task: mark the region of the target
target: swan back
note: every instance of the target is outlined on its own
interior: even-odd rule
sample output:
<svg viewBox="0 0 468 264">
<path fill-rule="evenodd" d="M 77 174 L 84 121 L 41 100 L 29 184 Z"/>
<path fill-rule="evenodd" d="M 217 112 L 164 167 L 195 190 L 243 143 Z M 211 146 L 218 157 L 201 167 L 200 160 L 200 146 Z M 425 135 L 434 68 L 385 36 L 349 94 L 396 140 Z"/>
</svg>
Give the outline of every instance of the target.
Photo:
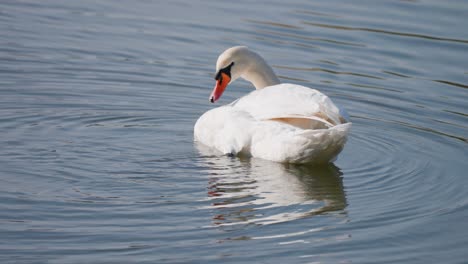
<svg viewBox="0 0 468 264">
<path fill-rule="evenodd" d="M 241 98 L 233 103 L 236 107 L 243 109 L 248 112 L 258 120 L 262 120 L 284 118 L 305 118 L 316 117 L 327 120 L 334 125 L 343 123 L 339 110 L 327 96 L 317 90 L 298 85 L 290 84 L 278 84 L 280 85 L 271 86 L 264 89 L 253 91 L 248 95 Z"/>
</svg>

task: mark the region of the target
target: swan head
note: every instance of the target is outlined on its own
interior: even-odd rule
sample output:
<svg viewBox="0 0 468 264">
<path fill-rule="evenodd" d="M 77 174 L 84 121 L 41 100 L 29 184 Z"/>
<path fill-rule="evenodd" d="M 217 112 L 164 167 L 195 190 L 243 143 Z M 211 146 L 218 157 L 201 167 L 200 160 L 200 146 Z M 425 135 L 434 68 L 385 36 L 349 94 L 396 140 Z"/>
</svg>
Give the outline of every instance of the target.
<svg viewBox="0 0 468 264">
<path fill-rule="evenodd" d="M 264 60 L 261 56 L 244 46 L 235 46 L 226 50 L 218 57 L 216 65 L 216 74 L 215 76 L 216 84 L 210 96 L 210 101 L 213 103 L 219 99 L 229 84 L 241 77 L 249 81 L 254 85 L 256 89 L 260 89 L 270 85 L 278 84 L 279 81 L 271 68 Z"/>
<path fill-rule="evenodd" d="M 216 84 L 210 97 L 210 101 L 213 103 L 219 99 L 226 88 L 228 84 L 238 79 L 247 68 L 249 60 L 248 55 L 249 51 L 247 47 L 243 46 L 236 46 L 226 50 L 218 57 L 216 65 L 216 74 L 215 76 Z"/>
</svg>

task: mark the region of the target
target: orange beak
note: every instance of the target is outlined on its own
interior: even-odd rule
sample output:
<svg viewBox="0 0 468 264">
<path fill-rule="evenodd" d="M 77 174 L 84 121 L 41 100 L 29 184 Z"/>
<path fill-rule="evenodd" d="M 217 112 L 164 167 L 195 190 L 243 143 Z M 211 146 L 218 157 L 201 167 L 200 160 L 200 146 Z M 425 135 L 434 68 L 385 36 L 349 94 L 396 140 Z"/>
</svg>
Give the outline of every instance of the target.
<svg viewBox="0 0 468 264">
<path fill-rule="evenodd" d="M 210 97 L 210 102 L 214 103 L 215 102 L 219 99 L 225 90 L 231 79 L 226 73 L 221 72 L 221 77 L 216 80 L 216 84 Z"/>
</svg>

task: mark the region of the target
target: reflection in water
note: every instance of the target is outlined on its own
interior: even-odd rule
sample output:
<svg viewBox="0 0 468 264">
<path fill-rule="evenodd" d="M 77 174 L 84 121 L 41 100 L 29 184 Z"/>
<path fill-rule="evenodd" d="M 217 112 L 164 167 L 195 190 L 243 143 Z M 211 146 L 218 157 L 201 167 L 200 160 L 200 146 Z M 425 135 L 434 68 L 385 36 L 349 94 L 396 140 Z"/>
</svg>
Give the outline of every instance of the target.
<svg viewBox="0 0 468 264">
<path fill-rule="evenodd" d="M 340 169 L 333 165 L 317 166 L 285 164 L 278 163 L 252 158 L 232 158 L 217 155 L 205 147 L 198 144 L 199 150 L 203 156 L 203 166 L 208 168 L 209 179 L 208 186 L 208 198 L 211 202 L 210 208 L 214 209 L 213 224 L 219 226 L 229 226 L 235 229 L 238 224 L 242 230 L 244 224 L 265 225 L 290 221 L 321 214 L 326 214 L 334 212 L 341 214 L 346 206 L 346 200 L 342 182 Z"/>
</svg>

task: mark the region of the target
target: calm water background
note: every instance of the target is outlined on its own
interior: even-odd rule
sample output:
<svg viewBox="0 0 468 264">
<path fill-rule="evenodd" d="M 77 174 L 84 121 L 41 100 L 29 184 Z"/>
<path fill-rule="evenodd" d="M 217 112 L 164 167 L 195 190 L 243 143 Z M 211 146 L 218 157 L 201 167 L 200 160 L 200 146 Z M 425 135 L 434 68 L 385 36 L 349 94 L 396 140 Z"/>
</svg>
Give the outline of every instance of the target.
<svg viewBox="0 0 468 264">
<path fill-rule="evenodd" d="M 0 9 L 0 263 L 9 263 L 417 263 L 468 263 L 468 1 L 411 1 L 247 1 L 32 1 L 1 1 Z M 214 84 L 212 77 L 217 56 L 226 48 L 239 44 L 246 45 L 262 54 L 283 80 L 320 89 L 349 112 L 354 124 L 348 143 L 334 165 L 319 167 L 284 165 L 261 160 L 224 157 L 193 143 L 193 124 L 202 113 L 218 105 L 209 104 L 208 97 Z M 220 103 L 228 103 L 253 89 L 247 83 L 239 80 L 228 88 Z"/>
</svg>

